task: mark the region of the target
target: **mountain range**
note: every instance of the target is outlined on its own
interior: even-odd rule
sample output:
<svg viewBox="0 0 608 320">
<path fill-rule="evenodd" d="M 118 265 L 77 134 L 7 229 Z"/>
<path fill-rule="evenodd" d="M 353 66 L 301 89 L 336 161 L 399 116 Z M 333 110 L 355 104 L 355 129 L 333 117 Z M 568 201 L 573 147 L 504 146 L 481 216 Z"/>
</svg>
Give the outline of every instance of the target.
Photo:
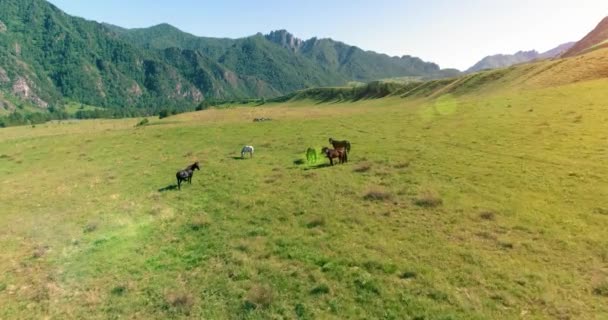
<svg viewBox="0 0 608 320">
<path fill-rule="evenodd" d="M 500 54 L 487 56 L 465 71 L 465 73 L 472 73 L 488 69 L 493 69 L 509 67 L 513 65 L 537 60 L 550 59 L 558 57 L 575 45 L 575 42 L 569 42 L 560 45 L 548 51 L 541 53 L 535 50 L 527 51 L 522 51 L 512 54 Z"/>
<path fill-rule="evenodd" d="M 307 87 L 344 85 L 351 81 L 363 82 L 393 77 L 443 78 L 461 74 L 456 70 L 441 70 L 438 65 L 410 56 L 394 57 L 365 50 L 330 39 L 317 39 L 301 40 L 284 30 L 237 39 L 228 39 L 197 37 L 166 24 L 143 29 L 127 29 L 70 16 L 45 0 L 1 0 L 0 5 L 0 108 L 11 110 L 26 106 L 41 108 L 70 101 L 110 108 L 128 107 L 153 108 L 180 105 L 193 105 L 205 100 L 216 100 L 249 97 L 274 97 Z"/>
</svg>

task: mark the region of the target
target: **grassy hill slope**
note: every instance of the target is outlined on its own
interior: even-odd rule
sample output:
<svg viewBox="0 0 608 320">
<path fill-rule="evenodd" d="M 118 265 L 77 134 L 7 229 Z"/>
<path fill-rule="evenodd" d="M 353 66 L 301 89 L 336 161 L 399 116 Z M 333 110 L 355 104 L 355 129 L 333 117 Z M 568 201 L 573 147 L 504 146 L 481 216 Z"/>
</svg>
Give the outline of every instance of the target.
<svg viewBox="0 0 608 320">
<path fill-rule="evenodd" d="M 164 318 L 437 319 L 605 319 L 608 315 L 608 244 L 605 233 L 608 217 L 608 161 L 606 156 L 608 80 L 599 78 L 604 72 L 576 59 L 545 62 L 474 75 L 458 80 L 445 80 L 392 88 L 386 98 L 324 103 L 303 98 L 257 107 L 214 109 L 152 121 L 149 126 L 135 128 L 136 120 L 97 120 L 0 129 L 0 318 Z M 307 146 L 322 147 L 329 137 L 350 139 L 353 147 L 347 166 L 299 165 Z M 203 168 L 181 192 L 172 189 L 176 170 L 198 159 Z M 254 160 L 238 160 L 240 148 L 245 144 L 257 146 Z M 599 68 L 604 64 L 601 50 L 585 56 Z M 273 122 L 253 123 L 258 117 L 271 117 Z"/>
</svg>

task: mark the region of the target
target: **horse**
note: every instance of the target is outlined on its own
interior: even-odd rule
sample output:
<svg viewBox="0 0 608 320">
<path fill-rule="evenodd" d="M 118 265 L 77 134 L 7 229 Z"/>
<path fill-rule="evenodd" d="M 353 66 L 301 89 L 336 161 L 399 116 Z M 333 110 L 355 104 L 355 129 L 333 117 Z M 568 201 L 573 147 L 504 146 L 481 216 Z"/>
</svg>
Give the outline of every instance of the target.
<svg viewBox="0 0 608 320">
<path fill-rule="evenodd" d="M 176 174 L 177 182 L 178 186 L 178 190 L 181 190 L 181 185 L 182 181 L 187 181 L 190 185 L 192 180 L 194 170 L 200 170 L 199 163 L 200 162 L 195 162 L 195 163 L 187 167 L 183 170 L 178 171 Z"/>
<path fill-rule="evenodd" d="M 351 146 L 351 145 L 349 141 L 347 140 L 340 141 L 338 140 L 334 140 L 333 138 L 329 138 L 329 143 L 336 149 L 345 148 L 350 154 Z"/>
<path fill-rule="evenodd" d="M 343 148 L 339 149 L 330 149 L 326 147 L 322 148 L 322 153 L 330 160 L 330 164 L 333 166 L 334 164 L 333 159 L 338 157 L 340 165 L 346 162 L 347 162 L 347 150 Z"/>
<path fill-rule="evenodd" d="M 254 151 L 254 147 L 252 146 L 244 146 L 242 149 L 241 154 L 241 158 L 243 159 L 245 158 L 245 154 L 248 153 L 250 154 L 250 158 L 253 158 Z"/>
<path fill-rule="evenodd" d="M 316 163 L 318 160 L 318 156 L 315 148 L 309 147 L 306 151 L 306 155 L 307 161 L 309 164 L 312 163 Z"/>
</svg>

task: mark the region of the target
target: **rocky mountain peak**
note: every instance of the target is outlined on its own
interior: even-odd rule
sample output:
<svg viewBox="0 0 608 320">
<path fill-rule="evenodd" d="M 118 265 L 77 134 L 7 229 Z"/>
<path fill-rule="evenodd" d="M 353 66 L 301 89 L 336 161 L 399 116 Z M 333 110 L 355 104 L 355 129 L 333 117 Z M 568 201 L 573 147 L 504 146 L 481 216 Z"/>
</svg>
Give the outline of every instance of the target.
<svg viewBox="0 0 608 320">
<path fill-rule="evenodd" d="M 276 30 L 278 31 L 273 31 L 265 37 L 270 41 L 280 45 L 285 48 L 289 49 L 294 52 L 298 51 L 302 47 L 303 41 L 287 31 L 288 30 Z"/>
</svg>

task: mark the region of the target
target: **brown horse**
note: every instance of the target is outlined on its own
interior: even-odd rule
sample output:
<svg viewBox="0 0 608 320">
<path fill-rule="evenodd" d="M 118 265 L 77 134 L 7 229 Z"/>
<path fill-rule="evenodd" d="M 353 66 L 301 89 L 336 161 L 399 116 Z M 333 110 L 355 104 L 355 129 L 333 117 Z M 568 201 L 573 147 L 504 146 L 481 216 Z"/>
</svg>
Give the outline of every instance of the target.
<svg viewBox="0 0 608 320">
<path fill-rule="evenodd" d="M 177 182 L 178 186 L 178 190 L 181 190 L 181 185 L 182 181 L 187 181 L 190 185 L 192 180 L 193 174 L 195 169 L 200 171 L 199 162 L 195 162 L 195 163 L 187 167 L 183 170 L 178 171 L 176 174 Z"/>
<path fill-rule="evenodd" d="M 349 141 L 347 140 L 340 141 L 338 140 L 334 140 L 333 138 L 329 138 L 329 142 L 334 148 L 335 149 L 345 148 L 347 152 L 349 152 L 350 154 L 351 149 L 351 145 Z"/>
<path fill-rule="evenodd" d="M 347 162 L 347 150 L 343 148 L 337 149 L 330 149 L 326 147 L 322 148 L 322 153 L 330 160 L 330 164 L 333 166 L 334 164 L 333 159 L 337 158 L 338 159 L 340 164 Z"/>
</svg>

